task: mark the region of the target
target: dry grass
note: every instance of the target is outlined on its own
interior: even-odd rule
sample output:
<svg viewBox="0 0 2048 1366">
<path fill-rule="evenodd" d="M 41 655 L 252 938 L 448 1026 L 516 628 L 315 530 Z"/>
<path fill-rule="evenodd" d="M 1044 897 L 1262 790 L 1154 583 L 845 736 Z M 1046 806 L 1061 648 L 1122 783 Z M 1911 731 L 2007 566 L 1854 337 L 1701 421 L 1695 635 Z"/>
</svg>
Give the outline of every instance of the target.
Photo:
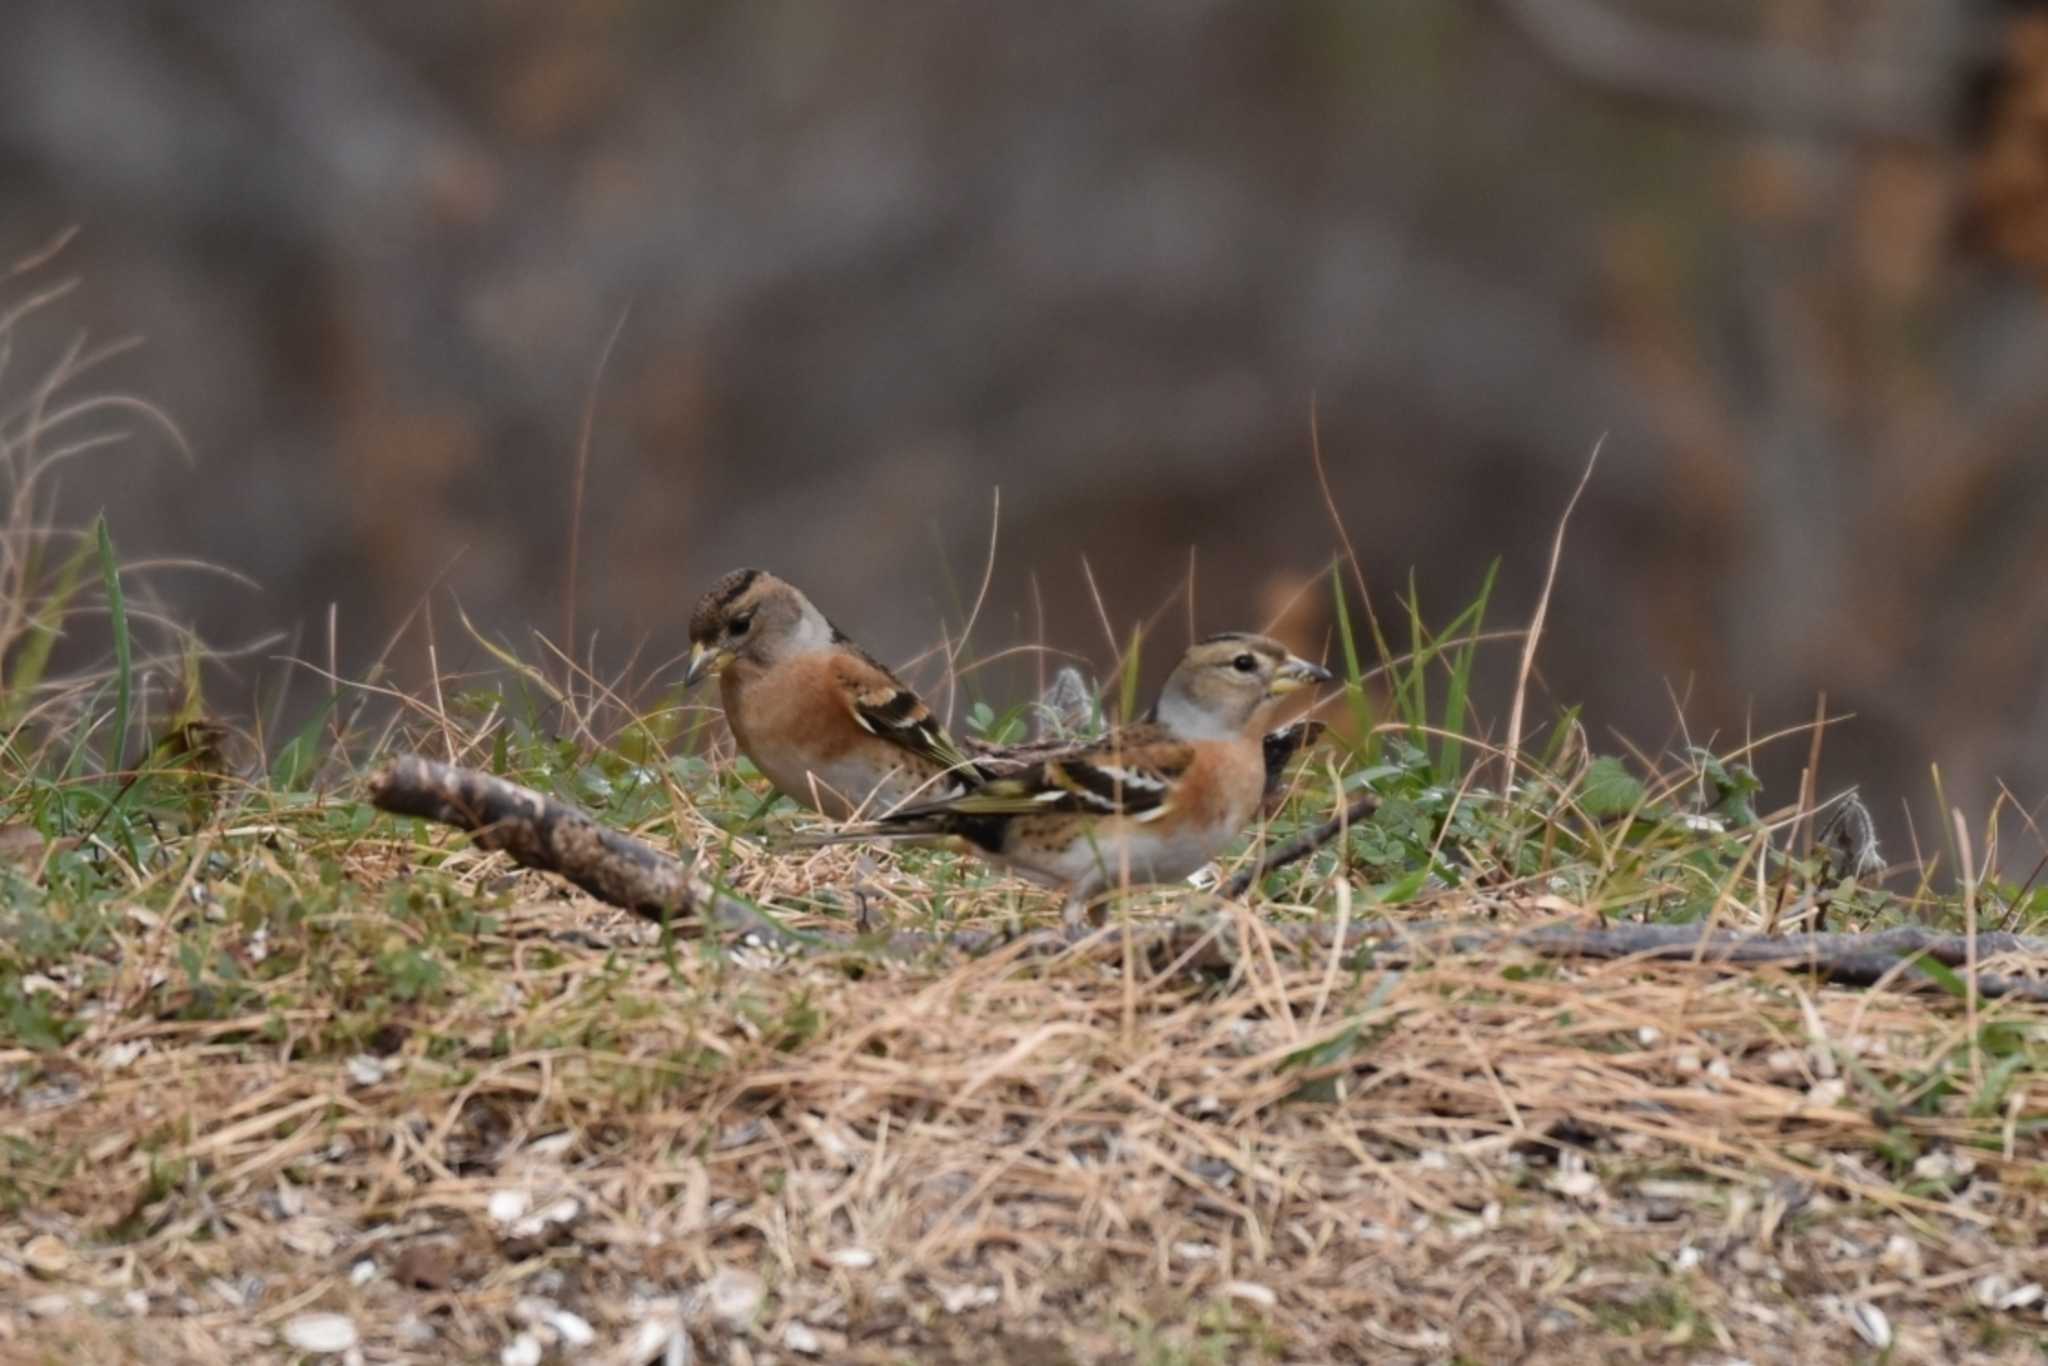
<svg viewBox="0 0 2048 1366">
<path fill-rule="evenodd" d="M 83 1031 L 60 1049 L 8 1049 L 11 1213 L 0 1223 L 0 1351 L 17 1360 L 278 1360 L 284 1327 L 317 1310 L 347 1316 L 366 1360 L 489 1359 L 524 1343 L 595 1360 L 652 1361 L 685 1336 L 700 1360 L 990 1361 L 1489 1360 L 1707 1353 L 1759 1360 L 1842 1359 L 1889 1340 L 1893 1360 L 2038 1359 L 2044 1257 L 2038 1073 L 1980 1114 L 1965 1091 L 1928 1107 L 1929 1080 L 1970 1054 L 1959 1004 L 1662 966 L 1444 959 L 1399 972 L 1327 962 L 1283 962 L 1252 949 L 1229 978 L 1154 974 L 1114 959 L 893 963 L 864 957 L 759 959 L 685 943 L 467 851 L 433 870 L 451 908 L 475 888 L 497 887 L 439 987 L 409 1002 L 351 996 L 334 952 L 266 980 L 271 1007 L 205 1016 L 162 924 L 138 923 L 102 993 L 60 992 Z M 365 959 L 430 944 L 437 932 L 361 904 L 345 934 Z M 257 964 L 280 950 L 275 919 L 249 929 L 228 894 L 210 948 Z M 389 889 L 418 851 L 370 838 L 350 848 L 350 875 Z M 761 863 L 740 869 L 741 883 L 856 872 Z M 991 915 L 1010 914 L 1032 894 L 991 887 Z M 1979 1028 L 2039 1019 L 1990 1005 Z"/>
<path fill-rule="evenodd" d="M 1502 802 L 1467 777 L 1449 787 L 1422 745 L 1322 755 L 1268 834 L 1315 824 L 1369 776 L 1384 804 L 1344 845 L 1268 878 L 1263 900 L 1228 911 L 1237 939 L 1229 971 L 1154 966 L 1099 952 L 906 960 L 844 949 L 796 955 L 664 936 L 433 827 L 372 814 L 347 776 L 325 793 L 272 767 L 198 798 L 180 764 L 149 771 L 119 807 L 31 766 L 16 777 L 0 1040 L 0 1360 L 307 1360 L 308 1332 L 343 1332 L 342 1360 L 1191 1362 L 1672 1358 L 2038 1360 L 2043 1335 L 2046 1031 L 2037 1006 L 1825 988 L 1795 975 L 1455 953 L 1388 966 L 1287 952 L 1263 928 L 1298 917 L 1686 918 L 1757 929 L 1803 905 L 1814 870 L 1772 851 L 1799 813 L 1709 830 L 1697 806 L 1746 802 L 1738 765 L 1700 757 L 1640 778 L 1567 738 Z M 932 929 L 1031 923 L 1054 913 L 1045 895 L 939 852 L 788 851 L 795 815 L 763 811 L 749 772 L 699 748 L 701 715 L 578 717 L 579 744 L 554 740 L 519 671 L 492 685 L 448 680 L 435 707 L 408 700 L 421 744 L 508 770 L 660 843 L 715 851 L 723 884 L 804 928 Z M 1953 923 L 1964 908 L 1923 888 L 1907 899 L 1847 889 L 1837 918 Z M 2040 917 L 2041 898 L 1986 867 L 1975 887 L 1987 915 Z M 1186 892 L 1132 896 L 1128 916 L 1175 910 Z"/>
<path fill-rule="evenodd" d="M 1309 828 L 1371 787 L 1373 817 L 1224 911 L 1238 939 L 1226 971 L 1085 952 L 906 958 L 840 948 L 790 954 L 666 936 L 435 829 L 374 814 L 354 775 L 399 744 L 502 771 L 657 843 L 709 852 L 723 884 L 803 928 L 933 930 L 1043 922 L 1049 898 L 938 851 L 790 850 L 791 815 L 767 809 L 697 708 L 638 716 L 558 655 L 437 683 L 425 699 L 351 687 L 296 736 L 235 760 L 167 629 L 181 686 L 150 717 L 110 541 L 57 538 L 28 498 L 7 514 L 0 666 L 0 1361 L 61 1361 L 1126 1362 L 1737 1360 L 2040 1361 L 2047 1340 L 2048 1022 L 2023 1002 L 1826 988 L 1791 973 L 1449 953 L 1390 964 L 1294 954 L 1263 931 L 1284 919 L 1485 916 L 1504 927 L 1567 915 L 1773 927 L 1814 915 L 1826 868 L 1786 852 L 1806 809 L 1759 816 L 1741 753 L 1641 760 L 1592 755 L 1575 724 L 1517 733 L 1510 791 L 1465 702 L 1485 601 L 1396 660 L 1368 617 L 1381 668 L 1367 671 L 1339 594 L 1350 733 L 1316 756 L 1263 840 Z M 2003 879 L 1996 852 L 1942 847 L 1876 888 L 1836 888 L 1837 922 L 2044 927 L 2048 894 Z M 0 434 L 10 469 L 46 448 L 33 411 Z M 87 649 L 112 629 L 111 659 L 58 676 L 52 648 Z M 1124 916 L 1177 910 L 1180 890 L 1130 897 Z M 1970 871 L 1964 896 L 1934 889 L 1941 859 Z M 1013 718 L 976 703 L 969 722 L 985 732 Z"/>
</svg>

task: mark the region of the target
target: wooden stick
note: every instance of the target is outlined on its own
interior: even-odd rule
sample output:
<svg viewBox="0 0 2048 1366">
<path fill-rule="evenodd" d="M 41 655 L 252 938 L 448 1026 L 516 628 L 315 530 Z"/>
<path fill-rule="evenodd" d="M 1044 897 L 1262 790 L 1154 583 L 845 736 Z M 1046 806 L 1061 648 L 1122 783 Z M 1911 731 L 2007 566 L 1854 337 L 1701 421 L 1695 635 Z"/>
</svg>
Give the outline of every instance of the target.
<svg viewBox="0 0 2048 1366">
<path fill-rule="evenodd" d="M 1269 931 L 1275 951 L 1350 954 L 1371 948 L 1379 960 L 1520 949 L 1546 957 L 1693 961 L 1724 968 L 1772 964 L 1804 969 L 1832 982 L 1868 986 L 1890 978 L 1923 989 L 1938 985 L 1912 962 L 1919 956 L 1968 972 L 1985 956 L 2021 955 L 2048 962 L 2048 939 L 2006 933 L 1940 934 L 1912 926 L 1868 933 L 1744 934 L 1692 925 L 1633 924 L 1593 927 L 1549 924 L 1514 930 L 1468 923 L 1379 921 L 1276 926 Z M 494 776 L 408 755 L 389 764 L 369 781 L 371 800 L 381 809 L 469 830 L 484 848 L 506 851 L 517 863 L 563 877 L 600 900 L 663 924 L 687 917 L 718 932 L 753 936 L 789 949 L 858 949 L 864 942 L 854 935 L 789 931 L 753 907 L 719 892 L 687 862 L 599 824 L 575 808 Z M 893 954 L 914 955 L 936 950 L 978 954 L 1016 943 L 1027 956 L 1105 951 L 1142 953 L 1154 966 L 1206 969 L 1230 966 L 1236 937 L 1218 933 L 1214 914 L 1108 928 L 1074 940 L 1053 929 L 1016 936 L 970 930 L 942 936 L 900 932 L 873 946 Z M 1378 798 L 1365 793 L 1339 816 L 1275 849 L 1231 882 L 1228 894 L 1235 897 L 1259 875 L 1305 856 L 1375 809 Z M 1977 996 L 2048 1002 L 2048 980 L 1970 971 Z"/>
<path fill-rule="evenodd" d="M 473 833 L 481 847 L 507 852 L 518 865 L 559 875 L 600 900 L 656 922 L 698 918 L 721 930 L 756 934 L 782 945 L 803 941 L 751 907 L 720 893 L 683 861 L 594 821 L 584 813 L 533 790 L 484 773 L 410 755 L 390 763 L 369 781 L 371 801 L 386 812 L 431 820 Z"/>
<path fill-rule="evenodd" d="M 1316 827 L 1268 851 L 1259 861 L 1235 874 L 1223 887 L 1222 894 L 1229 899 L 1241 898 L 1255 882 L 1274 870 L 1305 858 L 1334 839 L 1344 830 L 1359 823 L 1379 808 L 1381 800 L 1377 794 L 1368 792 L 1356 797 L 1345 810 Z"/>
<path fill-rule="evenodd" d="M 581 811 L 528 788 L 484 773 L 412 755 L 393 760 L 369 780 L 372 804 L 387 812 L 435 821 L 473 834 L 482 847 L 505 852 L 518 864 L 564 878 L 597 899 L 654 922 L 755 938 L 787 949 L 856 949 L 865 946 L 863 936 L 790 931 L 751 905 L 721 893 L 688 862 L 599 823 Z M 1011 935 L 964 930 L 948 936 L 896 934 L 878 946 L 894 954 L 910 956 L 940 948 L 980 954 L 1010 941 Z"/>
<path fill-rule="evenodd" d="M 1938 934 L 1912 926 L 1866 933 L 1746 934 L 1729 931 L 1703 932 L 1699 925 L 1626 924 L 1591 928 L 1556 923 L 1513 930 L 1454 922 L 1407 923 L 1384 920 L 1354 923 L 1340 940 L 1332 924 L 1276 928 L 1273 940 L 1298 952 L 1351 953 L 1372 948 L 1377 961 L 1415 960 L 1440 953 L 1492 953 L 1519 948 L 1544 957 L 1692 961 L 1717 968 L 1774 965 L 1804 969 L 1837 984 L 1867 986 L 1893 976 L 1909 985 L 1925 988 L 1938 985 L 1912 962 L 1921 955 L 1948 967 L 1965 967 L 1975 957 L 2012 954 L 2048 960 L 2048 939 L 1997 933 L 1975 935 Z M 1229 946 L 1211 932 L 1209 917 L 1192 917 L 1160 927 L 1134 927 L 1126 932 L 1153 935 L 1155 955 L 1187 954 L 1195 967 L 1213 968 L 1228 965 Z M 1975 977 L 1979 997 L 2009 996 L 2048 1003 L 2048 980 L 1979 972 Z"/>
</svg>

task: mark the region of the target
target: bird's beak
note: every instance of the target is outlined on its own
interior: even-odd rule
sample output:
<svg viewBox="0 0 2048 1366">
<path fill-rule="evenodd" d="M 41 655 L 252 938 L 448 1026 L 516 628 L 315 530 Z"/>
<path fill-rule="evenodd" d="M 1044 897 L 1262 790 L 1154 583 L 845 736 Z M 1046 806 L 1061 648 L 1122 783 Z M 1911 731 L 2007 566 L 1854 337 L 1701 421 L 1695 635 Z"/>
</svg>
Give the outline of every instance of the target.
<svg viewBox="0 0 2048 1366">
<path fill-rule="evenodd" d="M 1291 655 L 1276 671 L 1268 690 L 1268 695 L 1274 697 L 1282 696 L 1295 691 L 1305 686 L 1332 682 L 1335 676 L 1324 667 Z"/>
<path fill-rule="evenodd" d="M 685 688 L 693 687 L 707 675 L 718 674 L 731 663 L 733 656 L 731 651 L 716 648 L 699 642 L 693 646 L 684 681 Z"/>
</svg>

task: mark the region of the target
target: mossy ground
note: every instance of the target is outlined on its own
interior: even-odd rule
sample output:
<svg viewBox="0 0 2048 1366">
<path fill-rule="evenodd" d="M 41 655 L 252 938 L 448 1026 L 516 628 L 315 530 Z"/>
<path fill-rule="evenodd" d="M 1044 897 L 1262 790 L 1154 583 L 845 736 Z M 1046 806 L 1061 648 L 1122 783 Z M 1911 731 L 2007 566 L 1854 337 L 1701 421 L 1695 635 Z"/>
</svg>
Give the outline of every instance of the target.
<svg viewBox="0 0 2048 1366">
<path fill-rule="evenodd" d="M 1261 929 L 1309 917 L 1698 919 L 1752 929 L 1809 914 L 1818 863 L 1795 859 L 1797 813 L 1761 816 L 1740 755 L 1682 754 L 1662 770 L 1589 754 L 1569 723 L 1524 762 L 1510 797 L 1486 788 L 1499 759 L 1474 737 L 1447 747 L 1439 717 L 1400 714 L 1312 752 L 1285 807 L 1225 868 L 1372 785 L 1385 799 L 1374 819 L 1224 912 L 1239 943 L 1229 972 L 1163 971 L 1115 956 L 786 954 L 668 934 L 478 851 L 454 833 L 374 814 L 354 778 L 372 754 L 410 746 L 516 777 L 665 846 L 708 850 L 723 883 L 799 928 L 869 920 L 896 930 L 1035 923 L 1056 913 L 1053 898 L 944 851 L 790 850 L 786 836 L 809 823 L 716 749 L 709 715 L 688 706 L 644 718 L 590 705 L 568 719 L 531 673 L 447 683 L 379 741 L 328 719 L 235 778 L 165 756 L 125 790 L 52 738 L 11 770 L 0 920 L 0 1091 L 9 1114 L 0 1166 L 0 1357 L 21 1360 L 281 1360 L 308 1313 L 345 1315 L 367 1360 L 496 1359 L 503 1352 L 651 1361 L 686 1333 L 698 1360 L 1063 1361 L 1738 1359 L 2041 1359 L 2048 1030 L 2037 1006 L 1821 985 L 1794 973 L 1454 954 L 1388 966 L 1287 952 Z M 2040 923 L 2039 896 L 1983 875 L 1969 908 L 1902 873 L 1834 896 L 1835 923 Z M 1193 891 L 1133 892 L 1117 915 L 1164 915 Z"/>
</svg>

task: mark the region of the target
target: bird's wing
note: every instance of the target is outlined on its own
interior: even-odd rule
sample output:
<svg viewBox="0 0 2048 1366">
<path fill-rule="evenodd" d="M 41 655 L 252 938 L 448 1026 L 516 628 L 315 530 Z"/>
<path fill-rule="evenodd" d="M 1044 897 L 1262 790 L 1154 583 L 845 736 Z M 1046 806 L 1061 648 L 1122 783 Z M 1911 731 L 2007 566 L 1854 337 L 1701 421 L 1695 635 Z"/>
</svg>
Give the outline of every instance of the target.
<svg viewBox="0 0 2048 1366">
<path fill-rule="evenodd" d="M 1314 719 L 1301 719 L 1263 735 L 1262 746 L 1269 787 L 1283 781 L 1285 767 L 1301 751 L 1316 742 L 1328 729 L 1327 723 Z"/>
<path fill-rule="evenodd" d="M 1074 740 L 1040 739 L 1008 743 L 994 743 L 969 736 L 960 741 L 978 769 L 994 778 L 1020 775 L 1050 759 L 1067 753 L 1078 747 Z"/>
<path fill-rule="evenodd" d="M 977 816 L 1016 815 L 1035 812 L 1063 812 L 1100 816 L 1118 815 L 1149 822 L 1170 810 L 1177 786 L 1194 762 L 1194 748 L 1153 726 L 1140 725 L 1089 745 L 1072 747 L 1037 759 L 1020 771 L 997 777 L 976 789 L 954 797 L 905 809 L 887 819 L 917 820 L 942 815 Z"/>
<path fill-rule="evenodd" d="M 958 772 L 967 780 L 979 777 L 973 763 L 948 734 L 922 699 L 884 666 L 857 650 L 847 649 L 836 672 L 841 693 L 855 723 L 868 732 L 942 768 Z"/>
</svg>

